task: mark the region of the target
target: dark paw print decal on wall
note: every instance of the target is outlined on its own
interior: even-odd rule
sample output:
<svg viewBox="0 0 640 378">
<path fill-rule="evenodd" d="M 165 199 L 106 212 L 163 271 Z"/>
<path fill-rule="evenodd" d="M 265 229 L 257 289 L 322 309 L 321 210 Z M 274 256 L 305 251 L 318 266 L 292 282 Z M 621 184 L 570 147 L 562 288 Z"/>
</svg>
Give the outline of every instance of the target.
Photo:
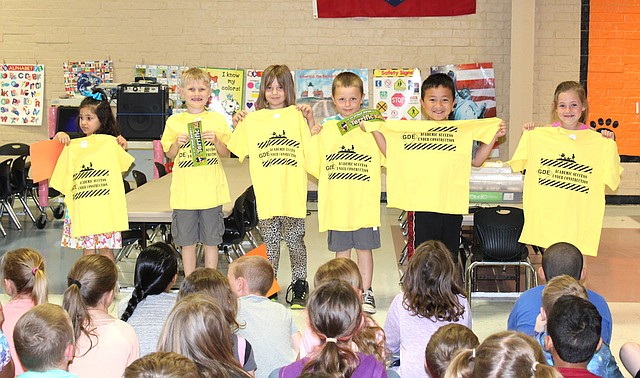
<svg viewBox="0 0 640 378">
<path fill-rule="evenodd" d="M 605 121 L 603 118 L 598 118 L 597 122 L 593 120 L 590 123 L 591 128 L 595 129 L 595 131 L 602 133 L 603 130 L 607 130 L 612 132 L 613 134 L 614 132 L 614 139 L 615 137 L 615 131 L 619 126 L 619 122 L 614 120 L 613 122 L 611 118 L 607 118 Z"/>
</svg>

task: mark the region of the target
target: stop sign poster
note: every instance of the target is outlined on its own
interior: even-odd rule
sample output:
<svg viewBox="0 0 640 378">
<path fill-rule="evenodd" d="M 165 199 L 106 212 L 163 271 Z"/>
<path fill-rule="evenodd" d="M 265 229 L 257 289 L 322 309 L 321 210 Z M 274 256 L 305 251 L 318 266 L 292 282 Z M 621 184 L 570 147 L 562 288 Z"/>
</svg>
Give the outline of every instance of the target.
<svg viewBox="0 0 640 378">
<path fill-rule="evenodd" d="M 392 68 L 390 69 L 374 69 L 373 78 L 374 85 L 373 98 L 373 105 L 382 114 L 385 119 L 396 120 L 421 120 L 420 91 L 421 79 L 420 70 L 416 68 L 412 69 L 402 69 Z"/>
</svg>

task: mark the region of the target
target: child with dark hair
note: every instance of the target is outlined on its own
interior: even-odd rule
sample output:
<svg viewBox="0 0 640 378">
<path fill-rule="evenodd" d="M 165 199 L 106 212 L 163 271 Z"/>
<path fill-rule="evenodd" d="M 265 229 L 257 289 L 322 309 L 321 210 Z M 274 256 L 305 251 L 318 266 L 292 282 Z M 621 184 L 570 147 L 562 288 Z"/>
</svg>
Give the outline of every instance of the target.
<svg viewBox="0 0 640 378">
<path fill-rule="evenodd" d="M 187 296 L 193 294 L 202 294 L 214 300 L 220 307 L 232 333 L 233 349 L 234 358 L 237 360 L 245 371 L 253 374 L 257 367 L 254 356 L 253 347 L 244 337 L 240 336 L 236 333 L 240 327 L 236 319 L 238 308 L 238 304 L 235 296 L 232 291 L 227 277 L 215 269 L 207 268 L 198 268 L 183 280 L 178 295 L 178 301 Z"/>
<path fill-rule="evenodd" d="M 372 355 L 354 351 L 352 339 L 364 322 L 364 316 L 358 295 L 348 283 L 338 280 L 331 280 L 317 287 L 311 294 L 307 308 L 310 326 L 321 341 L 321 347 L 308 356 L 289 365 L 273 371 L 269 378 L 292 378 L 297 377 L 304 373 L 329 373 L 332 377 L 347 378 L 364 378 L 387 377 L 385 366 Z"/>
<path fill-rule="evenodd" d="M 174 352 L 154 352 L 142 357 L 135 361 L 125 369 L 123 378 L 200 378 L 196 364 L 190 359 L 184 356 Z"/>
<path fill-rule="evenodd" d="M 143 356 L 156 350 L 156 344 L 164 323 L 176 300 L 176 294 L 170 292 L 171 288 L 176 282 L 178 271 L 177 251 L 170 245 L 163 242 L 159 242 L 150 245 L 139 254 L 136 261 L 134 278 L 135 286 L 130 299 L 126 301 L 121 301 L 119 307 L 120 319 L 131 325 L 134 329 L 140 342 L 140 355 Z"/>
<path fill-rule="evenodd" d="M 26 371 L 19 377 L 45 377 L 72 378 L 78 376 L 68 372 L 68 366 L 74 355 L 74 336 L 73 327 L 68 314 L 61 306 L 52 304 L 41 304 L 26 312 L 18 321 L 14 330 L 14 338 L 17 354 Z"/>
<path fill-rule="evenodd" d="M 442 326 L 451 323 L 457 323 L 471 328 L 472 322 L 470 307 L 463 290 L 456 281 L 456 269 L 449 251 L 442 242 L 432 240 L 421 244 L 410 261 L 402 283 L 402 292 L 395 297 L 390 306 L 384 326 L 387 349 L 395 354 L 399 352 L 401 364 L 398 372 L 401 377 L 429 377 L 424 369 L 424 352 L 428 342 L 435 331 Z"/>
<path fill-rule="evenodd" d="M 129 228 L 121 173 L 129 169 L 134 160 L 132 156 L 126 153 L 127 142 L 120 134 L 116 120 L 105 92 L 100 89 L 94 89 L 92 96 L 85 97 L 79 107 L 78 126 L 85 138 L 71 140 L 68 134 L 59 131 L 53 138 L 66 145 L 58 160 L 49 184 L 64 194 L 68 209 L 65 215 L 61 246 L 76 249 L 82 249 L 85 255 L 97 252 L 114 260 L 113 249 L 118 249 L 122 247 L 121 231 Z M 96 215 L 102 213 L 100 217 Z"/>
<path fill-rule="evenodd" d="M 0 261 L 0 268 L 3 276 L 4 290 L 11 299 L 1 310 L 4 318 L 2 329 L 9 345 L 15 366 L 16 376 L 25 371 L 16 354 L 13 337 L 14 327 L 19 318 L 34 306 L 48 302 L 48 285 L 44 258 L 35 250 L 28 248 L 19 248 L 5 253 Z"/>
<path fill-rule="evenodd" d="M 598 377 L 587 370 L 587 364 L 602 344 L 601 333 L 601 317 L 596 308 L 591 302 L 576 296 L 567 295 L 561 297 L 556 301 L 547 317 L 547 328 L 548 334 L 545 338 L 545 349 L 552 353 L 555 368 L 565 377 Z"/>
<path fill-rule="evenodd" d="M 108 310 L 113 301 L 118 272 L 115 263 L 104 255 L 84 255 L 73 265 L 67 277 L 68 286 L 63 296 L 63 306 L 68 312 L 73 324 L 76 351 L 74 361 L 69 367 L 69 371 L 82 377 L 105 378 L 112 378 L 121 377 L 126 367 L 132 362 L 139 357 L 139 346 L 137 337 L 133 327 L 125 322 L 111 316 Z"/>
<path fill-rule="evenodd" d="M 444 377 L 445 372 L 456 352 L 461 349 L 471 349 L 476 348 L 480 344 L 478 339 L 471 329 L 459 324 L 448 324 L 439 328 L 432 336 L 429 341 L 425 350 L 425 370 L 431 378 L 440 378 Z"/>
</svg>

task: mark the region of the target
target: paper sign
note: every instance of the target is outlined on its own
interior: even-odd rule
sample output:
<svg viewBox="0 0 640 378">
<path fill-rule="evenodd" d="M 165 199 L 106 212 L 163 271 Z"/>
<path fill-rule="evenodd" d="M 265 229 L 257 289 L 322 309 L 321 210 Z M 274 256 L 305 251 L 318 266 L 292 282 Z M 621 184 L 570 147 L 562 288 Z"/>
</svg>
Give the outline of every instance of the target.
<svg viewBox="0 0 640 378">
<path fill-rule="evenodd" d="M 420 120 L 421 109 L 420 100 L 420 92 L 421 78 L 419 69 L 375 69 L 373 76 L 374 86 L 373 101 L 377 110 L 383 115 L 385 119 L 396 120 Z"/>
<path fill-rule="evenodd" d="M 46 141 L 35 142 L 30 145 L 30 156 L 31 166 L 30 173 L 34 182 L 39 182 L 50 178 L 53 172 L 58 159 L 64 147 L 63 144 L 56 140 L 44 140 Z"/>
<path fill-rule="evenodd" d="M 44 82 L 44 65 L 22 64 L 5 64 L 0 66 L 0 124 L 19 125 L 41 125 L 42 121 Z"/>
</svg>

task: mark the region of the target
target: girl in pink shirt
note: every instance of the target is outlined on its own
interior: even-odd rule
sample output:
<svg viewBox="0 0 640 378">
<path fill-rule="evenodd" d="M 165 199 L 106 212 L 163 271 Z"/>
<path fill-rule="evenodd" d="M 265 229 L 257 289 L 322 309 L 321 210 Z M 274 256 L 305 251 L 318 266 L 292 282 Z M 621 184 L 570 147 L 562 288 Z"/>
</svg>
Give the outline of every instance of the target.
<svg viewBox="0 0 640 378">
<path fill-rule="evenodd" d="M 16 322 L 25 312 L 39 304 L 48 303 L 48 286 L 45 272 L 44 259 L 37 251 L 27 248 L 20 248 L 8 252 L 3 256 L 1 265 L 5 292 L 12 298 L 3 308 L 4 321 L 2 329 L 8 341 L 15 366 L 15 375 L 25 372 L 17 356 L 13 340 L 13 332 Z"/>
<path fill-rule="evenodd" d="M 117 268 L 114 262 L 104 255 L 95 254 L 82 256 L 73 266 L 67 277 L 68 285 L 63 298 L 63 306 L 69 314 L 73 324 L 76 342 L 75 358 L 69 366 L 69 371 L 81 377 L 104 378 L 118 378 L 122 376 L 126 367 L 139 357 L 139 346 L 136 334 L 132 326 L 121 320 L 114 318 L 109 314 L 108 309 L 113 300 L 117 277 Z"/>
</svg>

